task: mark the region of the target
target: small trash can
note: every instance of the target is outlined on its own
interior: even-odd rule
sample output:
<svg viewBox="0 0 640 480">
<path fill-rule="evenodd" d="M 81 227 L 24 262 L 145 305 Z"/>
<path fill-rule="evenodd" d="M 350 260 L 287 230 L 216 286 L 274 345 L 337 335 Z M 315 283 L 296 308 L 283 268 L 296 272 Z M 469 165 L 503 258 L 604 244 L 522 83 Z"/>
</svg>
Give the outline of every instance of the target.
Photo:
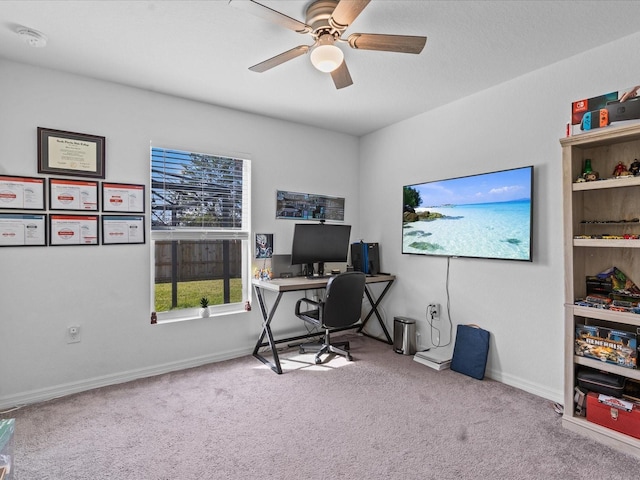
<svg viewBox="0 0 640 480">
<path fill-rule="evenodd" d="M 404 317 L 394 317 L 394 351 L 397 353 L 407 355 L 412 355 L 416 353 L 416 320 Z"/>
</svg>

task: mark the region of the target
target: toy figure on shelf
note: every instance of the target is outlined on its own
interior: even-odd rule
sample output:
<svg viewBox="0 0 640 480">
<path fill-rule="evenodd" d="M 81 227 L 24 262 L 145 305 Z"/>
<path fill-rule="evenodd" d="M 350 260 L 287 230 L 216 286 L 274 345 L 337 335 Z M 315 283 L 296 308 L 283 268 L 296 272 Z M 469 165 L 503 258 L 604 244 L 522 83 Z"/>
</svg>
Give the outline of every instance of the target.
<svg viewBox="0 0 640 480">
<path fill-rule="evenodd" d="M 591 159 L 585 159 L 584 167 L 581 176 L 577 178 L 576 182 L 593 181 L 598 180 L 599 176 L 598 172 L 593 171 L 591 164 Z"/>
<path fill-rule="evenodd" d="M 272 268 L 263 267 L 265 268 L 256 268 L 254 271 L 254 278 L 265 281 L 273 279 L 273 273 L 271 269 Z"/>
<path fill-rule="evenodd" d="M 640 175 L 640 163 L 637 158 L 636 160 L 635 158 L 634 162 L 632 162 L 629 168 L 629 172 L 635 176 L 636 176 Z"/>
<path fill-rule="evenodd" d="M 613 176 L 618 177 L 626 176 L 630 176 L 631 174 L 628 170 L 626 166 L 621 162 L 619 162 L 616 166 L 613 172 Z"/>
</svg>

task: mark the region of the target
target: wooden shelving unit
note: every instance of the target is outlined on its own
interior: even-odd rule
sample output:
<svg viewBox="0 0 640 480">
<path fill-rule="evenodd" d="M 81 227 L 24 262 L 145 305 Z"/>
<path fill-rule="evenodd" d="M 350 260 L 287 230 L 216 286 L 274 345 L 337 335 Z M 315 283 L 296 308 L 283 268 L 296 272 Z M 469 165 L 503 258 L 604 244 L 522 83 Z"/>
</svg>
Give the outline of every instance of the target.
<svg viewBox="0 0 640 480">
<path fill-rule="evenodd" d="M 582 365 L 640 381 L 640 369 L 631 369 L 575 355 L 574 340 L 576 324 L 591 322 L 634 331 L 640 326 L 640 315 L 636 314 L 574 305 L 575 299 L 586 297 L 586 278 L 616 266 L 635 282 L 640 282 L 640 239 L 579 238 L 575 237 L 640 235 L 640 222 L 634 220 L 640 217 L 640 177 L 610 178 L 619 161 L 628 166 L 636 159 L 640 159 L 640 124 L 620 127 L 611 127 L 561 139 L 563 163 L 563 191 L 565 278 L 565 374 L 563 425 L 567 428 L 630 454 L 640 457 L 640 440 L 595 424 L 575 415 L 574 394 L 576 367 Z M 586 159 L 590 159 L 593 170 L 598 172 L 602 180 L 578 183 Z"/>
</svg>

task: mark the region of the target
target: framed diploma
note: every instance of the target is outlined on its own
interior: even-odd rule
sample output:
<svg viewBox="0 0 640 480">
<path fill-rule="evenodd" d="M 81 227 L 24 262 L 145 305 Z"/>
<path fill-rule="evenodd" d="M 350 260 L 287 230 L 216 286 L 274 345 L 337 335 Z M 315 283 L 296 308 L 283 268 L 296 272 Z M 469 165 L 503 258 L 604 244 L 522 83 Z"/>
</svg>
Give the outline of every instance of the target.
<svg viewBox="0 0 640 480">
<path fill-rule="evenodd" d="M 44 210 L 45 206 L 45 178 L 40 178 L 24 177 L 0 175 L 0 209 Z"/>
<path fill-rule="evenodd" d="M 105 137 L 50 129 L 38 127 L 38 173 L 44 173 L 88 177 L 105 178 Z"/>
<path fill-rule="evenodd" d="M 98 181 L 89 181 L 49 178 L 49 208 L 52 210 L 71 210 L 98 211 Z"/>
<path fill-rule="evenodd" d="M 78 215 L 56 214 L 49 214 L 50 223 L 49 227 L 50 237 L 49 245 L 53 246 L 68 245 L 98 245 L 98 215 Z"/>
<path fill-rule="evenodd" d="M 46 246 L 46 214 L 0 214 L 0 247 L 9 246 Z"/>
<path fill-rule="evenodd" d="M 131 215 L 127 216 L 121 215 L 102 215 L 102 245 L 117 244 L 145 244 L 144 216 L 140 215 Z"/>
<path fill-rule="evenodd" d="M 145 209 L 145 185 L 114 183 L 102 182 L 102 211 L 107 212 L 136 213 L 144 213 Z"/>
</svg>

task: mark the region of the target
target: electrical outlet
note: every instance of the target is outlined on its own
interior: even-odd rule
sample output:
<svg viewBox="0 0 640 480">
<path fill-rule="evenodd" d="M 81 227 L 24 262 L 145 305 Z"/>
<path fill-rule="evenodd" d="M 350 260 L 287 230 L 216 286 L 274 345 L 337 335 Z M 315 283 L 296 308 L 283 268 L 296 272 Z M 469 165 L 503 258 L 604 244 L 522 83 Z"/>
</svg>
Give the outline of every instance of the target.
<svg viewBox="0 0 640 480">
<path fill-rule="evenodd" d="M 80 326 L 70 326 L 67 330 L 67 343 L 76 343 L 80 342 Z"/>
<path fill-rule="evenodd" d="M 428 306 L 428 314 L 429 320 L 439 320 L 440 316 L 440 305 L 436 303 L 433 303 Z"/>
</svg>

